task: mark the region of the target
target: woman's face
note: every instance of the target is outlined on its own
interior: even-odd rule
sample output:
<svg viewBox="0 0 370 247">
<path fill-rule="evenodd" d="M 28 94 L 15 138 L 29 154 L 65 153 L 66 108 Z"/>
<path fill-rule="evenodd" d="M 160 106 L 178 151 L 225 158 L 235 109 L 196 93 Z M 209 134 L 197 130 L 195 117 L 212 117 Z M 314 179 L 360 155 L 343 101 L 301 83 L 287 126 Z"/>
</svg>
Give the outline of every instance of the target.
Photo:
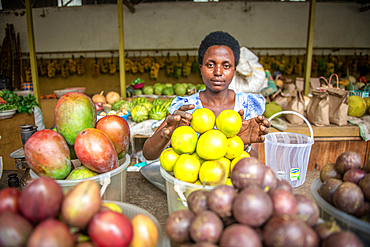
<svg viewBox="0 0 370 247">
<path fill-rule="evenodd" d="M 205 83 L 206 87 L 213 91 L 218 92 L 227 89 L 233 78 L 236 69 L 234 65 L 234 56 L 232 51 L 229 47 L 225 46 L 220 46 L 216 45 L 208 48 L 204 55 L 203 64 L 199 66 L 202 74 L 203 83 Z"/>
</svg>

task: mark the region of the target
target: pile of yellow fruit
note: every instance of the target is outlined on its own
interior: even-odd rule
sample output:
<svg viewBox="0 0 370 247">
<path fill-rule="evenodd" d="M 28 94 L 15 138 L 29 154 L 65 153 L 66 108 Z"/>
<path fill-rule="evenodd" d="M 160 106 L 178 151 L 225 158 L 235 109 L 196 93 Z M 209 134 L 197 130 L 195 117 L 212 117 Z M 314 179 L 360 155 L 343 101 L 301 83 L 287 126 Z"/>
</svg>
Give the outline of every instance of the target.
<svg viewBox="0 0 370 247">
<path fill-rule="evenodd" d="M 162 166 L 166 171 L 174 173 L 175 178 L 190 183 L 216 186 L 215 185 L 227 184 L 231 185 L 230 176 L 231 171 L 235 164 L 242 158 L 251 156 L 244 150 L 244 144 L 241 138 L 237 136 L 242 125 L 242 118 L 235 110 L 225 110 L 221 112 L 217 118 L 211 110 L 207 108 L 202 108 L 194 111 L 192 115 L 191 126 L 182 126 L 175 129 L 171 138 L 171 143 L 172 147 L 165 149 L 160 156 L 160 162 Z"/>
</svg>

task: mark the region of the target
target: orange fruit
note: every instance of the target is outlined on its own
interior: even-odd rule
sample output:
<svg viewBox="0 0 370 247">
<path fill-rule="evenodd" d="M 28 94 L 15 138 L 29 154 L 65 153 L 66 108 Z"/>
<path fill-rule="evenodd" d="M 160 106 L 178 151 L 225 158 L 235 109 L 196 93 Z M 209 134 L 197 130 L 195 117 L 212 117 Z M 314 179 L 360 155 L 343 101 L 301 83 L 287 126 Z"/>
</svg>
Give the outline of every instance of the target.
<svg viewBox="0 0 370 247">
<path fill-rule="evenodd" d="M 228 109 L 221 112 L 216 119 L 216 128 L 221 131 L 228 137 L 232 137 L 238 134 L 242 125 L 242 119 L 238 112 Z"/>
<path fill-rule="evenodd" d="M 199 137 L 196 149 L 197 154 L 203 159 L 208 160 L 215 160 L 219 159 L 225 155 L 227 151 L 227 138 L 221 131 L 213 129 L 204 133 Z"/>
<path fill-rule="evenodd" d="M 192 118 L 190 122 L 190 124 L 196 132 L 200 133 L 201 134 L 209 130 L 214 128 L 215 124 L 215 116 L 213 112 L 210 109 L 206 108 L 199 108 L 201 109 L 196 109 L 192 114 Z"/>
<path fill-rule="evenodd" d="M 171 172 L 173 171 L 173 167 L 175 164 L 180 155 L 178 153 L 177 154 L 173 148 L 167 148 L 161 153 L 160 157 L 160 161 L 161 165 L 166 171 Z"/>
<path fill-rule="evenodd" d="M 251 157 L 249 153 L 244 150 L 239 157 Z"/>
<path fill-rule="evenodd" d="M 198 138 L 196 133 L 192 127 L 188 126 L 181 126 L 177 128 L 176 128 L 173 133 L 171 137 L 171 144 L 173 149 L 179 154 L 184 154 L 186 153 L 191 154 L 195 151 L 197 143 Z"/>
<path fill-rule="evenodd" d="M 177 160 L 173 168 L 175 178 L 186 182 L 193 183 L 197 181 L 198 179 L 199 171 L 201 166 L 199 160 L 195 157 L 191 155 L 187 154 L 181 154 Z"/>
<path fill-rule="evenodd" d="M 227 147 L 227 152 L 225 155 L 225 157 L 229 159 L 233 159 L 241 155 L 244 150 L 244 143 L 242 139 L 238 136 L 237 135 L 227 139 L 227 143 L 228 149 Z"/>
<path fill-rule="evenodd" d="M 223 164 L 219 161 L 213 160 L 209 161 L 205 161 L 202 165 L 199 172 L 199 180 L 200 180 L 202 184 L 215 186 L 218 185 L 225 184 L 227 179 L 226 170 L 226 169 Z"/>
<path fill-rule="evenodd" d="M 224 157 L 221 158 L 217 160 L 220 161 L 224 166 L 226 170 L 227 176 L 228 177 L 230 177 L 230 168 L 231 162 L 228 158 Z"/>
</svg>

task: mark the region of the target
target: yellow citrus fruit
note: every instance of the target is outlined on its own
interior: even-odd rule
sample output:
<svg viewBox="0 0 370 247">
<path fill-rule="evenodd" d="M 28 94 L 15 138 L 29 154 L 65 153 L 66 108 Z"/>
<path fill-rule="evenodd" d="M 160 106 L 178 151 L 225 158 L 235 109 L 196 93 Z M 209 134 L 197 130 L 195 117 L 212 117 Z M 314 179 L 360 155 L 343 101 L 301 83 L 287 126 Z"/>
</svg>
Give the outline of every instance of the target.
<svg viewBox="0 0 370 247">
<path fill-rule="evenodd" d="M 240 129 L 242 125 L 242 119 L 238 112 L 228 109 L 221 112 L 216 119 L 216 128 L 221 131 L 228 137 L 232 137 L 239 133 Z"/>
<path fill-rule="evenodd" d="M 231 162 L 228 158 L 224 157 L 221 158 L 217 160 L 220 161 L 224 166 L 226 170 L 227 176 L 228 178 L 230 175 L 230 168 Z"/>
<path fill-rule="evenodd" d="M 242 158 L 247 158 L 249 157 L 240 156 L 235 158 L 231 161 L 230 170 L 230 175 L 231 173 L 233 168 L 239 160 L 244 159 Z"/>
<path fill-rule="evenodd" d="M 242 139 L 238 136 L 234 136 L 227 139 L 227 143 L 228 149 L 227 147 L 227 152 L 225 155 L 225 157 L 229 159 L 233 159 L 241 155 L 244 150 L 244 143 Z"/>
<path fill-rule="evenodd" d="M 226 169 L 223 164 L 219 161 L 215 160 L 210 160 L 212 161 L 205 161 L 202 165 L 199 172 L 199 180 L 200 180 L 202 184 L 215 186 L 218 185 L 225 184 L 227 177 L 226 173 L 227 175 Z"/>
<path fill-rule="evenodd" d="M 196 148 L 198 138 L 196 133 L 192 127 L 188 126 L 181 126 L 177 128 L 176 128 L 173 133 L 171 137 L 171 144 L 174 150 L 179 154 L 190 154 L 194 152 Z"/>
<path fill-rule="evenodd" d="M 215 160 L 219 159 L 225 155 L 227 151 L 227 138 L 221 131 L 213 129 L 204 133 L 199 137 L 196 149 L 197 154 L 202 158 L 206 160 Z"/>
<path fill-rule="evenodd" d="M 196 132 L 197 132 L 201 134 L 209 130 L 214 128 L 215 122 L 215 116 L 213 112 L 209 109 L 207 108 L 202 108 L 195 110 L 192 114 L 192 118 L 190 122 L 190 124 Z"/>
<path fill-rule="evenodd" d="M 248 157 L 246 158 L 250 157 L 250 154 L 244 150 L 239 157 Z"/>
<path fill-rule="evenodd" d="M 192 153 L 191 155 L 197 158 L 200 162 L 201 165 L 202 163 L 206 161 L 200 157 L 196 152 Z"/>
<path fill-rule="evenodd" d="M 230 186 L 234 186 L 233 185 L 230 178 L 227 178 L 227 179 L 225 184 Z"/>
<path fill-rule="evenodd" d="M 107 202 L 105 203 L 103 203 L 102 206 L 106 207 L 115 212 L 122 213 L 123 213 L 122 209 L 116 204 L 115 203 Z"/>
<path fill-rule="evenodd" d="M 171 172 L 173 171 L 173 167 L 175 164 L 180 155 L 178 153 L 177 154 L 173 148 L 167 148 L 161 153 L 160 157 L 160 161 L 161 165 L 166 171 Z"/>
<path fill-rule="evenodd" d="M 186 182 L 193 183 L 197 181 L 195 180 L 198 180 L 199 171 L 201 166 L 199 160 L 195 157 L 191 155 L 187 154 L 184 154 L 180 155 L 175 164 L 173 168 L 175 178 Z"/>
</svg>

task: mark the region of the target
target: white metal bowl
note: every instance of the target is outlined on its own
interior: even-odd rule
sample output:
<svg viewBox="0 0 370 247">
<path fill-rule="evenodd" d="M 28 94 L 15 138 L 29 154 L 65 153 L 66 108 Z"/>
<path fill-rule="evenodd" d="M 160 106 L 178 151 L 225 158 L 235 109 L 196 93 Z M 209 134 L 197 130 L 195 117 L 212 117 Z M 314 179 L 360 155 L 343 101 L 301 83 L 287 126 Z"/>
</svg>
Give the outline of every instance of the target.
<svg viewBox="0 0 370 247">
<path fill-rule="evenodd" d="M 0 119 L 12 118 L 15 114 L 17 109 L 13 109 L 11 110 L 5 110 L 0 112 Z"/>
</svg>

